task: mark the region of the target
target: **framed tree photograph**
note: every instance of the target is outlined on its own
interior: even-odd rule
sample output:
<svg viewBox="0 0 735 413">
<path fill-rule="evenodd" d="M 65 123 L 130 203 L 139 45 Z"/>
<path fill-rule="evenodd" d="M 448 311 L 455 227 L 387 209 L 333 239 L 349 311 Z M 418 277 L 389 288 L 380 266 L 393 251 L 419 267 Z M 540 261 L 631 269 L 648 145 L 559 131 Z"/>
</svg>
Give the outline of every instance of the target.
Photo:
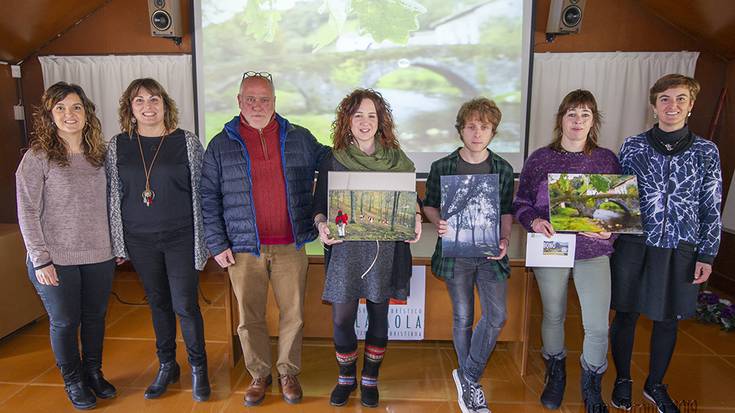
<svg viewBox="0 0 735 413">
<path fill-rule="evenodd" d="M 330 232 L 330 237 L 347 241 L 403 241 L 415 238 L 416 207 L 417 199 L 415 188 L 415 173 L 353 172 L 341 172 L 329 171 L 328 188 L 328 213 L 327 222 Z"/>
<path fill-rule="evenodd" d="M 643 233 L 640 209 L 640 203 L 637 179 L 635 175 L 591 174 L 548 174 L 549 208 L 551 223 L 555 231 L 566 232 L 605 232 L 639 234 Z"/>
<path fill-rule="evenodd" d="M 448 231 L 442 238 L 442 252 L 444 257 L 486 257 L 499 255 L 499 233 L 500 227 L 499 204 L 499 178 L 497 174 L 478 174 L 468 175 L 441 176 L 441 217 L 448 222 Z"/>
</svg>

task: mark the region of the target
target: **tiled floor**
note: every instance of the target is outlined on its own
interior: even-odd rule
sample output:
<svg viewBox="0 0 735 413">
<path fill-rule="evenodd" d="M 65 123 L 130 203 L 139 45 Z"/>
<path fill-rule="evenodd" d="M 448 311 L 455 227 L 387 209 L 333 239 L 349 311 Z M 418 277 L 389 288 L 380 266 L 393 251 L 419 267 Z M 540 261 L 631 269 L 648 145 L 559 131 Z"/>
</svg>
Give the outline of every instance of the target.
<svg viewBox="0 0 735 413">
<path fill-rule="evenodd" d="M 456 368 L 456 359 L 450 342 L 426 342 L 390 343 L 380 378 L 381 404 L 376 410 L 360 407 L 358 391 L 344 408 L 332 408 L 327 401 L 335 380 L 336 370 L 331 340 L 306 340 L 303 349 L 303 371 L 300 378 L 305 394 L 303 403 L 290 406 L 280 399 L 277 386 L 272 387 L 263 405 L 256 408 L 245 408 L 242 403 L 244 391 L 251 379 L 240 362 L 234 369 L 229 367 L 225 327 L 224 296 L 224 277 L 220 274 L 208 274 L 202 277 L 202 290 L 212 304 L 202 302 L 213 395 L 209 402 L 197 403 L 191 399 L 191 376 L 183 373 L 180 383 L 171 386 L 169 392 L 160 400 L 145 400 L 141 395 L 155 374 L 157 366 L 149 311 L 147 307 L 123 304 L 112 297 L 108 315 L 104 367 L 106 377 L 117 386 L 119 394 L 115 399 L 98 401 L 97 411 L 112 412 L 309 412 L 387 412 L 404 413 L 459 412 L 451 370 Z M 666 380 L 674 397 L 696 401 L 698 412 L 735 412 L 735 333 L 723 333 L 716 327 L 688 321 L 681 324 L 676 352 Z M 0 412 L 27 412 L 60 413 L 74 410 L 68 402 L 49 345 L 47 320 L 42 320 L 0 341 Z M 543 365 L 539 355 L 540 341 L 538 292 L 532 294 L 531 352 L 527 377 L 520 377 L 507 346 L 501 343 L 491 359 L 482 381 L 492 412 L 544 412 L 537 400 L 543 385 Z M 568 382 L 562 412 L 581 412 L 578 359 L 580 354 L 582 334 L 579 304 L 571 292 L 566 329 L 569 353 Z M 646 374 L 651 323 L 641 320 L 637 333 L 633 365 L 634 392 L 639 412 L 652 412 L 652 406 L 641 401 L 641 386 Z M 140 302 L 144 295 L 135 274 L 123 273 L 117 276 L 113 290 L 125 301 Z M 609 397 L 614 376 L 613 368 L 602 383 L 605 397 Z M 187 372 L 183 342 L 179 341 L 178 360 Z"/>
</svg>

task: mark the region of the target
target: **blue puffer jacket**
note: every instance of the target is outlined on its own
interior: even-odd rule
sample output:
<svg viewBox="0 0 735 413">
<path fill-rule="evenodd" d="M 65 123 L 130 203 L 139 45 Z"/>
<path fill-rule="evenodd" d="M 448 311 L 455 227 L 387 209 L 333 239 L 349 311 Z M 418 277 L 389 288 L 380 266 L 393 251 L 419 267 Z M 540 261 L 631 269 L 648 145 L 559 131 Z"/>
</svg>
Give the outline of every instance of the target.
<svg viewBox="0 0 735 413">
<path fill-rule="evenodd" d="M 718 149 L 715 144 L 695 135 L 694 140 L 689 148 L 675 155 L 665 155 L 655 150 L 648 140 L 650 130 L 639 135 L 627 138 L 620 151 L 620 160 L 624 174 L 636 175 L 638 180 L 642 220 L 647 245 L 663 248 L 677 248 L 682 243 L 688 243 L 697 248 L 699 261 L 712 264 L 718 251 L 721 232 L 720 207 L 722 192 L 722 182 Z"/>
<path fill-rule="evenodd" d="M 201 186 L 202 210 L 206 245 L 212 255 L 217 255 L 230 247 L 234 253 L 250 253 L 260 256 L 260 242 L 257 229 L 251 182 L 251 172 L 248 152 L 239 132 L 240 117 L 236 116 L 224 126 L 223 130 L 210 142 L 204 155 Z M 316 238 L 312 220 L 313 198 L 312 194 L 315 171 L 319 163 L 329 152 L 329 148 L 319 143 L 307 129 L 290 123 L 276 113 L 276 119 L 279 125 L 281 156 L 286 184 L 288 211 L 297 249 Z"/>
</svg>

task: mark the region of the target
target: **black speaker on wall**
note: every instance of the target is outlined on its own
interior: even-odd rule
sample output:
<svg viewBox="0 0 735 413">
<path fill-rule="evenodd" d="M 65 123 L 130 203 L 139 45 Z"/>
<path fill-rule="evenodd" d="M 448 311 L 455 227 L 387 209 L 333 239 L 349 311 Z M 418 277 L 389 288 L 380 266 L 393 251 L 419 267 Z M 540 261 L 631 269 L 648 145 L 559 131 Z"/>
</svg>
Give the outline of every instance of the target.
<svg viewBox="0 0 735 413">
<path fill-rule="evenodd" d="M 583 18 L 583 14 L 586 0 L 551 0 L 549 15 L 546 31 L 547 34 L 570 34 L 579 32 Z"/>
<path fill-rule="evenodd" d="M 149 22 L 152 36 L 156 37 L 177 38 L 181 38 L 183 34 L 180 0 L 148 0 Z"/>
</svg>

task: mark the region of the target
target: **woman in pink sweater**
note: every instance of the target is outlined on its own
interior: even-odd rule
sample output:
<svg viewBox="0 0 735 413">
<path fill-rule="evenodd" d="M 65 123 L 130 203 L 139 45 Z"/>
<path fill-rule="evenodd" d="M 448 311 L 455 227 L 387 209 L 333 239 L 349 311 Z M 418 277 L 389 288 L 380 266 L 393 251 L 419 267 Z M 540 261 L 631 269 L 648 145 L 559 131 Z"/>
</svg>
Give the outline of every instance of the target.
<svg viewBox="0 0 735 413">
<path fill-rule="evenodd" d="M 64 381 L 66 392 L 75 409 L 89 409 L 95 407 L 97 398 L 110 398 L 116 396 L 116 389 L 104 378 L 101 369 L 106 310 L 114 273 L 107 208 L 104 142 L 99 121 L 95 114 L 95 107 L 78 85 L 59 82 L 48 88 L 33 116 L 33 136 L 16 172 L 18 219 L 28 255 L 27 261 L 29 276 L 49 315 L 51 344 Z M 81 356 L 78 336 L 81 325 Z"/>
</svg>

